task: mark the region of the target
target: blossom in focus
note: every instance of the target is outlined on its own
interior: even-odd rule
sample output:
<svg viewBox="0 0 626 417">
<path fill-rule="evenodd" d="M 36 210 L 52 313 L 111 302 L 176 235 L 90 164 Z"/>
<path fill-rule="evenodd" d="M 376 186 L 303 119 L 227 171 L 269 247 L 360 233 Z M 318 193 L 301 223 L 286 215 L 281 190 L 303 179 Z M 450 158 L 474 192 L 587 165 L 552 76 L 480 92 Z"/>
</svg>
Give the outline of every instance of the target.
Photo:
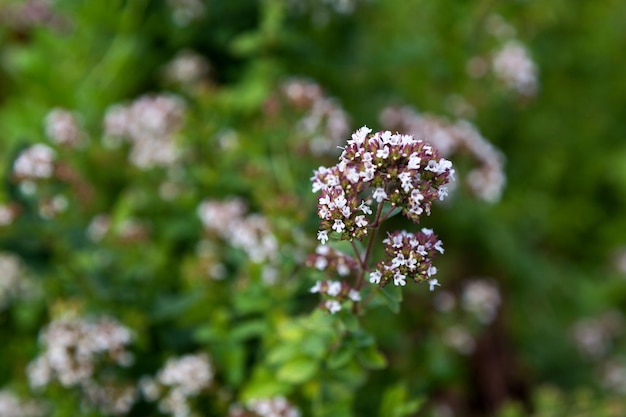
<svg viewBox="0 0 626 417">
<path fill-rule="evenodd" d="M 431 145 L 410 135 L 393 134 L 389 131 L 379 132 L 372 134 L 370 129 L 363 127 L 354 133 L 344 149 L 337 164 L 331 168 L 321 167 L 315 171 L 312 181 L 312 191 L 318 193 L 318 214 L 321 220 L 321 231 L 336 232 L 345 240 L 360 239 L 367 235 L 371 222 L 371 206 L 374 200 L 379 205 L 387 201 L 391 207 L 399 208 L 404 215 L 414 222 L 418 222 L 422 214 L 429 214 L 433 201 L 445 198 L 447 184 L 454 179 L 454 170 L 450 161 L 440 157 L 438 151 Z"/>
<path fill-rule="evenodd" d="M 438 270 L 432 265 L 433 258 L 439 253 L 443 253 L 441 242 L 432 231 L 424 228 L 415 234 L 404 231 L 397 231 L 389 234 L 383 242 L 385 246 L 385 257 L 377 264 L 374 272 L 370 273 L 370 282 L 383 287 L 391 283 L 397 286 L 405 286 L 408 279 L 418 282 L 428 282 L 432 292 L 435 285 L 439 285 L 437 280 L 432 278 Z"/>
</svg>

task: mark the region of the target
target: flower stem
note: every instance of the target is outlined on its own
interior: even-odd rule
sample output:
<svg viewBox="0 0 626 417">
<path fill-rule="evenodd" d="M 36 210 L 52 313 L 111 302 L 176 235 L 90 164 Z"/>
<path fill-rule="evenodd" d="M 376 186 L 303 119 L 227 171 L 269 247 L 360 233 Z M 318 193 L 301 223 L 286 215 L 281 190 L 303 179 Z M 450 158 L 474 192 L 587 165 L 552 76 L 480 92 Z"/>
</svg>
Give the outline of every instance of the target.
<svg viewBox="0 0 626 417">
<path fill-rule="evenodd" d="M 382 215 L 383 205 L 381 201 L 378 205 L 374 220 L 372 224 L 372 231 L 369 237 L 369 240 L 365 252 L 362 257 L 358 252 L 356 245 L 353 244 L 353 247 L 356 253 L 357 259 L 359 259 L 360 270 L 355 283 L 355 288 L 358 292 L 363 285 L 365 273 L 367 272 L 369 260 L 380 223 L 381 213 Z"/>
</svg>

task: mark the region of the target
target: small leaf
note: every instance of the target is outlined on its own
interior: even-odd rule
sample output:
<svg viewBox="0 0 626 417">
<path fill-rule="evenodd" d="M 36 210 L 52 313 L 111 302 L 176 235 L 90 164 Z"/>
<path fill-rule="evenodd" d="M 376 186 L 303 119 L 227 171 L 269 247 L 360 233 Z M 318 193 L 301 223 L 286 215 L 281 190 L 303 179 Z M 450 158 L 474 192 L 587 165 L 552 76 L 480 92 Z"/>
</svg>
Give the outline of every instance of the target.
<svg viewBox="0 0 626 417">
<path fill-rule="evenodd" d="M 329 369 L 335 369 L 340 368 L 347 364 L 354 355 L 355 353 L 353 346 L 345 346 L 345 345 L 331 353 L 327 361 L 327 365 Z"/>
<path fill-rule="evenodd" d="M 400 303 L 402 299 L 402 294 L 399 287 L 389 285 L 381 289 L 380 293 L 381 293 L 387 305 L 392 312 L 397 314 L 400 310 Z"/>
<path fill-rule="evenodd" d="M 265 369 L 257 368 L 250 379 L 247 385 L 243 389 L 241 395 L 243 401 L 245 401 L 256 398 L 266 398 L 278 395 L 284 395 L 288 393 L 290 389 L 289 385 L 276 380 L 275 374 Z"/>
<path fill-rule="evenodd" d="M 259 336 L 264 334 L 267 329 L 267 323 L 262 320 L 252 320 L 241 324 L 235 327 L 232 331 L 231 336 L 233 340 L 244 340 L 249 339 L 253 337 Z"/>
<path fill-rule="evenodd" d="M 290 360 L 295 357 L 300 353 L 296 346 L 289 344 L 282 344 L 277 346 L 270 351 L 267 356 L 267 363 L 271 365 L 277 365 L 282 364 Z"/>
<path fill-rule="evenodd" d="M 357 356 L 361 364 L 365 367 L 369 369 L 383 369 L 387 364 L 386 358 L 373 346 L 371 346 L 357 352 Z"/>
<path fill-rule="evenodd" d="M 302 383 L 310 379 L 314 376 L 318 369 L 319 364 L 317 360 L 308 357 L 300 356 L 286 363 L 281 367 L 278 370 L 276 375 L 279 381 L 295 384 Z"/>
<path fill-rule="evenodd" d="M 385 390 L 381 403 L 379 415 L 391 417 L 402 417 L 412 415 L 420 409 L 425 402 L 425 398 L 421 397 L 417 398 L 409 399 L 409 394 L 405 383 L 399 383 Z"/>
</svg>

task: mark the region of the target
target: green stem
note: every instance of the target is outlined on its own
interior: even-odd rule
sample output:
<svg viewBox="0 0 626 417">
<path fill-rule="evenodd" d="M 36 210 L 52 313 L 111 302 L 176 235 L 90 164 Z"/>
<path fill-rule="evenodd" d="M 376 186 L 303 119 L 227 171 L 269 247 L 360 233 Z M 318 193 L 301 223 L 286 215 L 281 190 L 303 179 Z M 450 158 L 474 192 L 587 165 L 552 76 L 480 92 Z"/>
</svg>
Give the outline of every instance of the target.
<svg viewBox="0 0 626 417">
<path fill-rule="evenodd" d="M 360 270 L 355 283 L 355 290 L 360 291 L 364 281 L 365 272 L 367 272 L 369 260 L 371 255 L 377 232 L 380 226 L 383 204 L 381 201 L 378 205 L 374 220 L 371 226 L 371 232 L 365 252 L 361 258 L 361 256 L 356 245 L 352 241 L 352 246 L 355 252 L 356 257 L 359 261 Z M 355 314 L 358 313 L 358 302 L 353 303 L 353 310 Z"/>
</svg>

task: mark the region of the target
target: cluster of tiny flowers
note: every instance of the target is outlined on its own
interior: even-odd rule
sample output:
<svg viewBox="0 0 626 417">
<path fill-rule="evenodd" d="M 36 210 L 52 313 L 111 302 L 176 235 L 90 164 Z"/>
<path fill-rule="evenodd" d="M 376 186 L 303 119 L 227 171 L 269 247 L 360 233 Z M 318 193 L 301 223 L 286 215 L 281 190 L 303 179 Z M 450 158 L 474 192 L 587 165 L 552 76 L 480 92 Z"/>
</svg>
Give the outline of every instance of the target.
<svg viewBox="0 0 626 417">
<path fill-rule="evenodd" d="M 44 144 L 39 143 L 31 146 L 22 151 L 14 162 L 13 167 L 13 174 L 16 179 L 20 180 L 31 180 L 51 178 L 54 173 L 56 153 L 52 148 Z"/>
<path fill-rule="evenodd" d="M 332 314 L 336 313 L 342 309 L 342 302 L 349 300 L 356 303 L 362 300 L 359 291 L 351 288 L 346 282 L 330 280 L 326 280 L 324 281 L 317 281 L 314 286 L 310 290 L 311 293 L 319 293 L 324 296 L 324 300 L 322 303 L 321 307 L 327 310 Z"/>
<path fill-rule="evenodd" d="M 71 147 L 76 147 L 81 145 L 85 139 L 85 133 L 81 130 L 78 118 L 73 112 L 59 108 L 52 109 L 46 116 L 44 123 L 45 131 L 48 138 L 55 143 L 59 145 Z"/>
<path fill-rule="evenodd" d="M 468 329 L 461 325 L 454 325 L 445 329 L 443 336 L 443 340 L 445 344 L 454 349 L 459 353 L 463 355 L 469 355 L 475 350 L 476 342 Z"/>
<path fill-rule="evenodd" d="M 448 192 L 446 185 L 453 179 L 454 173 L 451 162 L 440 157 L 437 150 L 429 144 L 410 135 L 393 134 L 389 131 L 370 134 L 370 129 L 363 127 L 354 133 L 341 154 L 339 163 L 331 168 L 320 167 L 312 178 L 313 192 L 319 192 L 318 203 L 318 214 L 321 219 L 321 229 L 317 236 L 323 245 L 328 239 L 328 233 L 333 231 L 339 234 L 343 240 L 361 239 L 368 234 L 368 230 L 371 226 L 369 217 L 372 213 L 371 205 L 374 200 L 379 204 L 389 202 L 392 207 L 401 209 L 403 214 L 412 221 L 417 223 L 423 213 L 430 214 L 430 209 L 434 200 L 443 200 Z"/>
<path fill-rule="evenodd" d="M 92 242 L 97 243 L 101 241 L 106 235 L 109 231 L 111 226 L 111 219 L 109 215 L 105 214 L 99 214 L 92 218 L 86 230 L 86 235 Z"/>
<path fill-rule="evenodd" d="M 12 204 L 0 204 L 0 226 L 7 226 L 13 223 L 17 215 L 16 210 Z"/>
<path fill-rule="evenodd" d="M 197 207 L 197 213 L 206 230 L 215 233 L 223 239 L 229 242 L 232 246 L 244 250 L 253 262 L 261 263 L 275 258 L 278 250 L 277 240 L 271 231 L 270 226 L 266 218 L 259 214 L 252 214 L 246 215 L 247 210 L 245 204 L 241 199 L 234 198 L 226 201 L 205 200 Z"/>
<path fill-rule="evenodd" d="M 382 287 L 392 283 L 396 286 L 405 286 L 408 279 L 412 279 L 416 282 L 429 282 L 431 292 L 438 284 L 437 279 L 433 278 L 438 270 L 432 265 L 432 261 L 436 254 L 445 252 L 441 243 L 431 229 L 423 228 L 415 234 L 404 231 L 397 231 L 389 234 L 383 242 L 385 246 L 385 257 L 376 266 L 375 270 L 369 273 L 369 281 Z"/>
<path fill-rule="evenodd" d="M 517 41 L 512 40 L 507 42 L 496 52 L 492 58 L 492 67 L 495 76 L 502 81 L 507 88 L 523 96 L 531 97 L 536 95 L 538 87 L 537 67 L 535 63 L 531 58 L 525 46 L 521 43 Z"/>
<path fill-rule="evenodd" d="M 467 62 L 466 69 L 469 76 L 473 78 L 481 78 L 488 74 L 490 69 L 495 77 L 509 90 L 524 97 L 532 97 L 536 95 L 538 90 L 538 68 L 523 43 L 516 39 L 516 30 L 499 15 L 490 15 L 487 20 L 485 27 L 487 32 L 497 40 L 499 46 L 495 51 L 491 52 L 489 57 L 481 56 L 474 56 Z"/>
<path fill-rule="evenodd" d="M 124 385 L 108 384 L 104 385 L 93 381 L 87 381 L 82 387 L 84 397 L 83 404 L 84 408 L 88 410 L 94 408 L 98 409 L 101 413 L 106 415 L 121 416 L 127 415 L 130 410 L 138 398 L 138 391 L 136 387 L 132 385 Z"/>
<path fill-rule="evenodd" d="M 142 96 L 129 105 L 115 105 L 107 110 L 104 121 L 105 136 L 107 143 L 116 144 L 120 140 L 126 140 L 131 143 L 130 163 L 142 169 L 147 169 L 158 166 L 168 167 L 177 162 L 180 156 L 180 150 L 177 146 L 175 138 L 182 124 L 185 106 L 180 98 L 172 95 L 157 95 L 153 96 Z"/>
<path fill-rule="evenodd" d="M 608 352 L 615 339 L 623 333 L 623 328 L 624 322 L 622 314 L 617 311 L 608 311 L 596 317 L 585 318 L 580 320 L 574 324 L 572 333 L 574 342 L 580 352 L 590 359 L 599 359 L 605 356 Z"/>
<path fill-rule="evenodd" d="M 318 245 L 314 254 L 309 255 L 306 262 L 307 266 L 316 268 L 321 271 L 327 271 L 343 277 L 350 275 L 350 273 L 358 268 L 358 263 L 355 259 L 325 245 Z"/>
<path fill-rule="evenodd" d="M 200 0 L 167 0 L 167 2 L 172 11 L 172 17 L 175 23 L 180 26 L 188 26 L 191 22 L 202 19 L 206 12 L 206 5 Z"/>
<path fill-rule="evenodd" d="M 251 400 L 244 406 L 238 404 L 230 407 L 228 417 L 300 417 L 301 413 L 296 407 L 289 403 L 287 399 L 281 396 L 264 399 L 255 399 Z"/>
<path fill-rule="evenodd" d="M 40 26 L 59 27 L 64 23 L 62 18 L 54 12 L 52 5 L 55 0 L 26 0 L 18 2 L 3 2 L 0 6 L 0 23 L 8 27 L 18 31 L 26 31 Z"/>
<path fill-rule="evenodd" d="M 440 117 L 428 114 L 418 113 L 414 108 L 406 107 L 388 107 L 381 111 L 380 120 L 383 126 L 413 135 L 415 137 L 421 137 L 438 149 L 442 156 L 449 157 L 455 153 L 464 153 L 470 155 L 479 165 L 470 171 L 464 179 L 474 195 L 486 201 L 493 203 L 499 201 L 506 182 L 504 171 L 504 155 L 481 135 L 474 125 L 467 121 L 462 120 L 452 123 Z"/>
<path fill-rule="evenodd" d="M 158 401 L 159 410 L 163 413 L 178 417 L 189 417 L 192 412 L 190 398 L 198 396 L 201 392 L 211 386 L 214 378 L 214 370 L 208 356 L 204 353 L 199 353 L 168 359 L 164 367 L 157 373 L 156 378 L 144 377 L 140 380 L 140 388 L 145 398 L 151 401 Z"/>
<path fill-rule="evenodd" d="M 23 267 L 18 257 L 9 253 L 0 253 L 0 311 L 4 310 L 13 300 L 27 296 L 33 290 L 32 283 L 26 279 L 25 272 Z"/>
<path fill-rule="evenodd" d="M 0 392 L 0 416 L 5 417 L 42 417 L 48 414 L 47 411 L 43 405 L 33 400 L 24 400 L 20 398 L 14 393 L 3 388 Z"/>
<path fill-rule="evenodd" d="M 40 335 L 39 340 L 44 350 L 36 359 L 29 364 L 27 371 L 31 387 L 36 389 L 45 387 L 56 380 L 64 387 L 82 386 L 92 383 L 99 364 L 105 362 L 111 362 L 117 365 L 124 366 L 130 365 L 133 359 L 132 354 L 126 350 L 126 346 L 132 341 L 132 334 L 129 329 L 110 318 L 102 318 L 97 321 L 89 321 L 82 319 L 62 319 L 51 322 Z"/>
<path fill-rule="evenodd" d="M 344 140 L 350 129 L 348 114 L 337 104 L 335 100 L 326 96 L 323 90 L 317 83 L 303 79 L 291 79 L 284 82 L 280 87 L 281 94 L 292 107 L 305 112 L 297 125 L 298 132 L 307 139 L 309 151 L 316 156 L 326 154 L 337 155 L 338 146 L 342 145 Z"/>
<path fill-rule="evenodd" d="M 49 220 L 54 218 L 67 210 L 69 206 L 68 198 L 61 194 L 57 194 L 49 198 L 41 198 L 38 205 L 39 215 L 43 218 Z"/>
<path fill-rule="evenodd" d="M 620 395 L 621 396 L 626 395 L 626 365 L 622 357 L 613 357 L 604 363 L 599 372 L 599 379 L 604 389 L 608 392 L 612 392 Z"/>
<path fill-rule="evenodd" d="M 496 318 L 501 302 L 501 298 L 500 293 L 495 285 L 486 280 L 473 280 L 466 284 L 461 295 L 461 304 L 464 310 L 472 314 L 477 318 L 479 322 L 485 325 L 491 323 Z"/>
<path fill-rule="evenodd" d="M 183 50 L 177 54 L 175 58 L 165 67 L 165 76 L 168 81 L 173 83 L 180 84 L 184 86 L 192 86 L 196 85 L 206 77 L 210 68 L 208 61 L 201 55 L 191 50 Z"/>
</svg>

